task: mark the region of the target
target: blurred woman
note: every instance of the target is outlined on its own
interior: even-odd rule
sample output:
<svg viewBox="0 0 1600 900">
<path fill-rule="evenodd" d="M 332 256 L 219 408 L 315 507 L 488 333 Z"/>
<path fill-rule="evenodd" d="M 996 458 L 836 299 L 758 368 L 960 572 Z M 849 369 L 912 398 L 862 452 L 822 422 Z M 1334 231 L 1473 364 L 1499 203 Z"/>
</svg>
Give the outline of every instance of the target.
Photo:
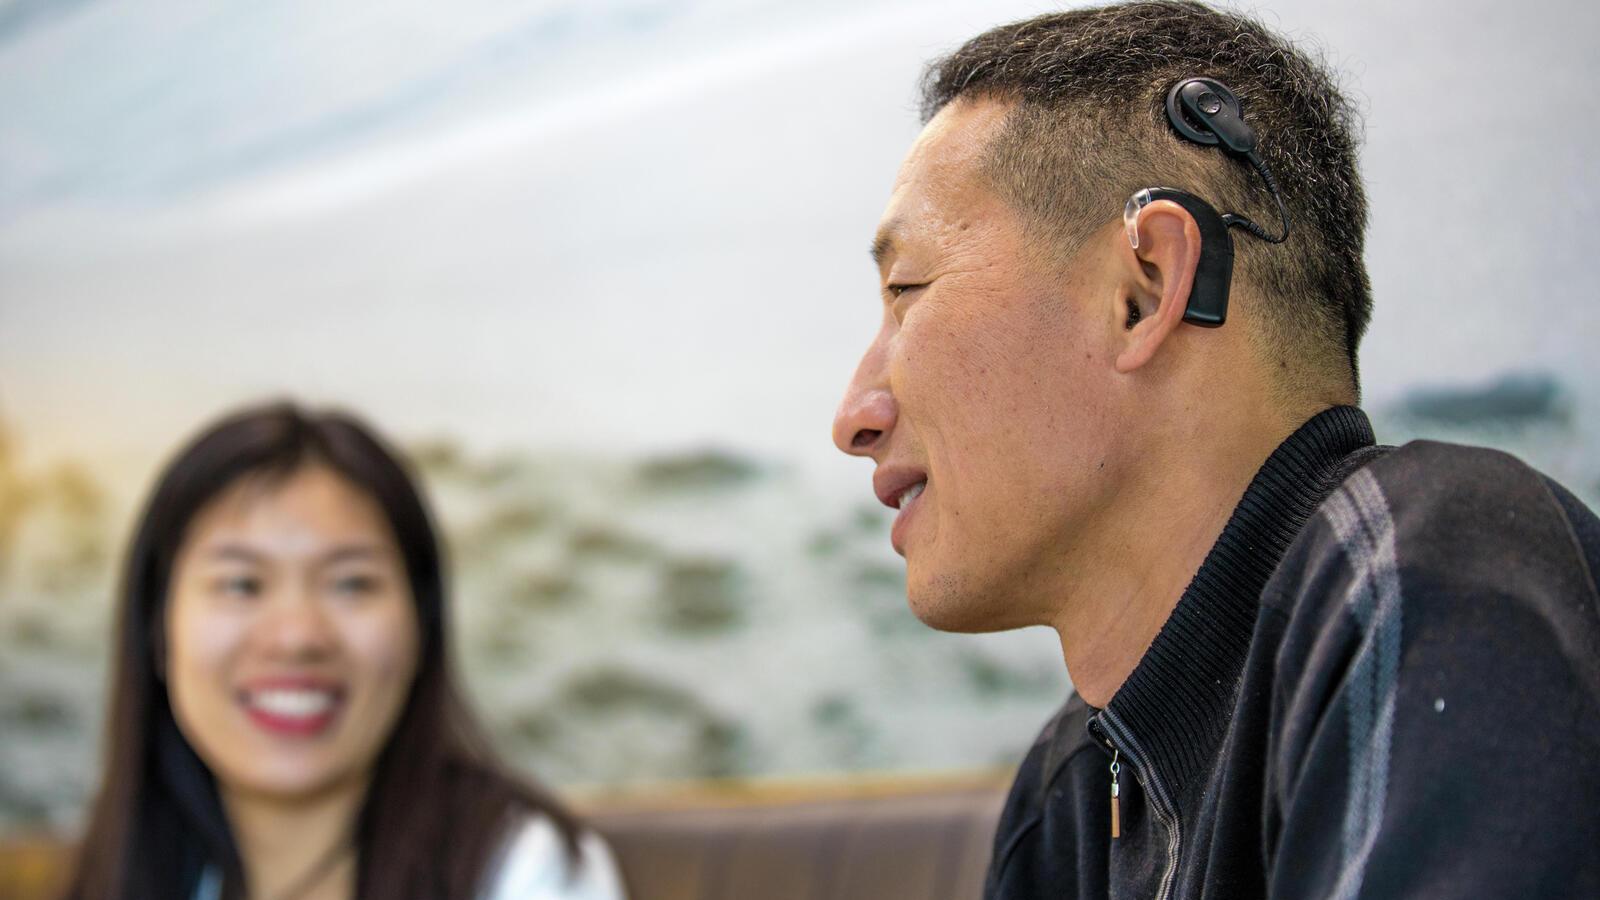
<svg viewBox="0 0 1600 900">
<path fill-rule="evenodd" d="M 195 898 L 199 900 L 335 900 L 393 898 L 618 900 L 623 891 L 608 849 L 546 793 L 510 776 L 496 763 L 456 684 L 450 660 L 445 578 L 438 539 L 417 487 L 394 453 L 359 421 L 340 413 L 314 414 L 280 403 L 235 414 L 205 431 L 167 467 L 145 509 L 126 562 L 116 636 L 106 764 L 68 898 Z"/>
</svg>

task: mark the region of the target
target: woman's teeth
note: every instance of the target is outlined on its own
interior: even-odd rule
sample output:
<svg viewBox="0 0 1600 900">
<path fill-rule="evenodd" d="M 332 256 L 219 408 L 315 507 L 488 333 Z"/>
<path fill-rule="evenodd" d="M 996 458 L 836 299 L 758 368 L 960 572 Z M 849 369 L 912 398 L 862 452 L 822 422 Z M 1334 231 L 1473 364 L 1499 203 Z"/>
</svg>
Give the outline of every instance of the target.
<svg viewBox="0 0 1600 900">
<path fill-rule="evenodd" d="M 294 718 L 307 718 L 325 713 L 333 706 L 335 699 L 333 692 L 321 690 L 296 690 L 273 689 L 250 693 L 247 700 L 249 705 L 272 715 Z"/>
</svg>

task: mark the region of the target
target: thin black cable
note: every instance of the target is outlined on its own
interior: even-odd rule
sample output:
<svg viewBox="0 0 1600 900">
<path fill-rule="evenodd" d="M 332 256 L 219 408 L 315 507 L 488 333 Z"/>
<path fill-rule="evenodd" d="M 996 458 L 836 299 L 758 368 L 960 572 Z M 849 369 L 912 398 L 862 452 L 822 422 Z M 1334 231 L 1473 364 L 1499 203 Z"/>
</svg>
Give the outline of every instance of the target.
<svg viewBox="0 0 1600 900">
<path fill-rule="evenodd" d="M 1253 151 L 1247 154 L 1246 158 L 1263 179 L 1276 202 L 1282 226 L 1282 233 L 1275 237 L 1266 232 L 1261 226 L 1245 216 L 1230 213 L 1221 216 L 1226 226 L 1242 228 L 1259 239 L 1275 244 L 1282 244 L 1290 234 L 1290 218 L 1280 190 L 1275 179 L 1256 153 Z"/>
</svg>

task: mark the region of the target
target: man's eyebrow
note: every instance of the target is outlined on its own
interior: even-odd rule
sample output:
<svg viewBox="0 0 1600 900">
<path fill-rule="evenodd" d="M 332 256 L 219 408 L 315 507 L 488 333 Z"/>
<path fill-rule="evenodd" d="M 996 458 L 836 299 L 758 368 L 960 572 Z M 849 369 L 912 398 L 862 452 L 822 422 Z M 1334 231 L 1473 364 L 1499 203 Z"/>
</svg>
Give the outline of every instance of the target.
<svg viewBox="0 0 1600 900">
<path fill-rule="evenodd" d="M 880 268 L 885 260 L 895 250 L 896 237 L 900 229 L 900 222 L 896 219 L 880 228 L 870 248 L 870 255 L 875 265 Z"/>
</svg>

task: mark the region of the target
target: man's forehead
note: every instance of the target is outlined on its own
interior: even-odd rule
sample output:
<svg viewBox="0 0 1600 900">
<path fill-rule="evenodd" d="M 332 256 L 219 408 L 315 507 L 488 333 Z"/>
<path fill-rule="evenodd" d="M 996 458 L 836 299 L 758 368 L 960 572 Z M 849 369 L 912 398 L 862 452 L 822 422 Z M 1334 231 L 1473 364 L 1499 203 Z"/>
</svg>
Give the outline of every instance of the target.
<svg viewBox="0 0 1600 900">
<path fill-rule="evenodd" d="M 959 99 L 945 106 L 928 123 L 916 139 L 903 162 L 896 180 L 896 189 L 908 181 L 923 179 L 970 181 L 972 174 L 980 165 L 994 135 L 1003 123 L 1010 108 L 1010 103 L 984 98 L 969 100 Z"/>
<path fill-rule="evenodd" d="M 1010 105 L 999 100 L 957 100 L 940 111 L 925 127 L 911 147 L 897 175 L 891 197 L 883 215 L 872 248 L 873 259 L 880 262 L 894 251 L 904 232 L 922 226 L 935 226 L 946 216 L 956 216 L 994 198 L 985 181 L 978 174 L 991 139 L 1004 120 Z"/>
</svg>

